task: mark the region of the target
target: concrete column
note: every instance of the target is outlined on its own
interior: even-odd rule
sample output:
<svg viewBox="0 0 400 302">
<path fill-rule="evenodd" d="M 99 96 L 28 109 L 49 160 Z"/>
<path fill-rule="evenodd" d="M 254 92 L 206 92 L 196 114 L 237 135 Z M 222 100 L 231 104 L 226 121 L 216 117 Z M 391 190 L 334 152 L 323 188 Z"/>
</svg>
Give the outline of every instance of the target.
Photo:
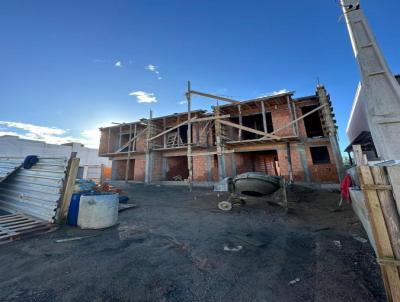
<svg viewBox="0 0 400 302">
<path fill-rule="evenodd" d="M 168 162 L 167 158 L 163 157 L 162 158 L 162 180 L 166 180 L 168 169 Z"/>
<path fill-rule="evenodd" d="M 218 172 L 219 180 L 221 180 L 226 177 L 225 157 L 224 157 L 223 153 L 222 155 L 218 155 Z"/>
<path fill-rule="evenodd" d="M 233 175 L 231 176 L 235 177 L 237 174 L 237 168 L 236 155 L 235 153 L 231 153 L 231 157 L 232 173 Z"/>
<path fill-rule="evenodd" d="M 151 183 L 152 179 L 153 161 L 153 153 L 151 152 L 146 152 L 145 159 L 146 159 L 145 166 L 145 183 Z"/>
<path fill-rule="evenodd" d="M 207 173 L 208 181 L 212 181 L 212 155 L 207 155 L 209 156 L 206 156 L 207 169 Z"/>
<path fill-rule="evenodd" d="M 112 180 L 116 180 L 117 178 L 117 162 L 116 160 L 112 160 L 112 165 L 111 163 L 112 167 L 111 178 Z"/>
<path fill-rule="evenodd" d="M 311 182 L 310 172 L 308 166 L 308 164 L 306 156 L 305 146 L 302 144 L 298 144 L 297 146 L 297 150 L 299 154 L 300 161 L 304 172 L 304 178 L 305 182 Z"/>
</svg>

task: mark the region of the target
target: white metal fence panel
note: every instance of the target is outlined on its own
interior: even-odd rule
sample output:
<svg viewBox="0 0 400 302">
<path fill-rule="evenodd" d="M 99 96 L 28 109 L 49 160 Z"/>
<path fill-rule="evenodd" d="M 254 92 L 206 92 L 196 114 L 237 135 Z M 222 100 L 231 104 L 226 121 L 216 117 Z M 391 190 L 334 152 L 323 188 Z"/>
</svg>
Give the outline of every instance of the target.
<svg viewBox="0 0 400 302">
<path fill-rule="evenodd" d="M 62 190 L 65 177 L 68 159 L 64 157 L 60 158 L 45 158 L 39 157 L 39 162 L 30 169 L 24 169 L 22 168 L 11 175 L 0 184 L 0 208 L 11 213 L 18 212 L 51 222 L 54 222 L 57 208 L 61 198 Z M 0 158 L 0 162 L 7 161 L 7 158 Z M 13 158 L 9 160 L 23 160 L 23 158 Z"/>
</svg>

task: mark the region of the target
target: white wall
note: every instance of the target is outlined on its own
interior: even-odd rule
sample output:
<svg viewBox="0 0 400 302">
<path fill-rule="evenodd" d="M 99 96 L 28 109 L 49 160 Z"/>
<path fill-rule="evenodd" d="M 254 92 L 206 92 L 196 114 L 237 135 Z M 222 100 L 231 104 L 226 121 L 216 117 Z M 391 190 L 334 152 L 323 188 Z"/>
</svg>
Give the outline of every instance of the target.
<svg viewBox="0 0 400 302">
<path fill-rule="evenodd" d="M 80 166 L 91 165 L 99 165 L 103 164 L 109 166 L 111 165 L 110 161 L 105 157 L 98 157 L 98 149 L 92 149 L 84 147 L 78 143 L 73 143 L 72 146 L 66 145 L 49 144 L 39 141 L 21 139 L 16 136 L 0 136 L 0 156 L 11 157 L 24 157 L 28 155 L 36 155 L 42 157 L 69 157 L 72 152 L 77 152 L 77 157 L 80 157 Z"/>
</svg>

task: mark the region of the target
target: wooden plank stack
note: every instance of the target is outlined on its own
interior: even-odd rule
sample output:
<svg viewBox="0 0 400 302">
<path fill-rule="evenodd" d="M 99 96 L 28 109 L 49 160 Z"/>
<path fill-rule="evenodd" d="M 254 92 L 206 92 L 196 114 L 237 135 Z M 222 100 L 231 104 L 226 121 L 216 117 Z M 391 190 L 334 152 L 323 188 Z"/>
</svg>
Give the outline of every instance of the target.
<svg viewBox="0 0 400 302">
<path fill-rule="evenodd" d="M 356 161 L 358 165 L 357 170 L 360 183 L 360 187 L 364 194 L 365 198 L 365 205 L 367 209 L 373 235 L 376 245 L 377 258 L 380 265 L 388 301 L 400 301 L 400 225 L 399 210 L 396 202 L 395 197 L 399 198 L 398 193 L 400 189 L 400 166 L 384 167 L 386 166 L 368 166 L 362 158 L 358 158 Z M 355 156 L 360 157 L 354 152 Z"/>
<path fill-rule="evenodd" d="M 54 228 L 54 225 L 45 221 L 34 219 L 19 213 L 1 216 L 0 217 L 0 244 L 8 243 L 8 242 L 20 239 L 25 236 L 31 235 L 40 231 L 46 231 Z"/>
</svg>

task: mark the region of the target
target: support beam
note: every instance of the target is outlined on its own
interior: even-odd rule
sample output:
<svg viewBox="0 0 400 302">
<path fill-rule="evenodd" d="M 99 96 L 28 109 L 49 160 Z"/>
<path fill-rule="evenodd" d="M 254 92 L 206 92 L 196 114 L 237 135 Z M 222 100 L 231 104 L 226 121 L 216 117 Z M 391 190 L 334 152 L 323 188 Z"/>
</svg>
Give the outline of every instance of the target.
<svg viewBox="0 0 400 302">
<path fill-rule="evenodd" d="M 223 153 L 224 152 L 223 148 L 222 135 L 222 125 L 221 127 L 222 122 L 227 122 L 220 119 L 220 107 L 217 105 L 214 110 L 215 110 L 215 114 L 217 118 L 218 117 L 215 121 L 215 128 L 216 144 L 218 164 L 218 176 L 219 180 L 221 180 L 226 177 L 225 176 L 225 161 Z"/>
<path fill-rule="evenodd" d="M 242 114 L 241 105 L 236 106 L 238 107 L 238 112 L 239 116 L 238 117 L 239 121 L 239 125 L 241 126 L 243 125 L 242 122 Z M 240 127 L 238 130 L 238 140 L 241 141 L 242 139 L 242 130 Z"/>
<path fill-rule="evenodd" d="M 111 132 L 111 128 L 108 128 L 108 135 L 107 148 L 107 152 L 109 155 L 110 151 L 110 144 Z"/>
<path fill-rule="evenodd" d="M 116 153 L 120 152 L 124 149 L 129 146 L 130 143 L 136 140 L 136 139 L 147 131 L 147 128 L 143 129 L 136 135 L 126 143 L 120 148 L 116 151 L 114 152 Z"/>
<path fill-rule="evenodd" d="M 129 143 L 128 148 L 128 157 L 126 162 L 125 175 L 125 182 L 128 182 L 130 166 L 130 159 L 132 147 L 132 143 Z M 130 124 L 129 133 L 129 141 L 131 141 L 132 135 L 132 124 Z"/>
<path fill-rule="evenodd" d="M 192 191 L 193 175 L 193 168 L 192 147 L 192 141 L 191 114 L 191 96 L 190 92 L 191 88 L 191 84 L 189 80 L 188 82 L 188 93 L 186 94 L 187 98 L 188 110 L 188 121 L 187 138 L 187 142 L 188 146 L 187 149 L 187 153 L 188 169 L 189 175 L 188 180 L 190 193 Z"/>
<path fill-rule="evenodd" d="M 280 131 L 289 127 L 300 120 L 301 120 L 315 112 L 328 105 L 329 104 L 324 104 L 314 109 L 298 118 L 294 120 L 289 123 L 288 123 L 284 126 L 276 130 L 269 134 L 274 134 Z"/>
<path fill-rule="evenodd" d="M 192 123 L 194 123 L 208 121 L 219 119 L 225 119 L 230 118 L 230 117 L 229 113 L 228 115 L 224 115 L 208 117 L 200 118 L 194 118 L 192 121 Z"/>
<path fill-rule="evenodd" d="M 292 184 L 293 182 L 293 173 L 292 164 L 291 153 L 291 149 L 290 142 L 288 142 L 286 143 L 287 153 L 288 166 L 289 178 L 289 184 Z"/>
<path fill-rule="evenodd" d="M 148 139 L 150 141 L 154 140 L 155 139 L 172 131 L 186 124 L 188 124 L 189 121 L 185 121 L 181 123 L 180 123 L 175 126 L 160 133 Z M 195 120 L 195 118 L 191 118 L 191 121 Z"/>
<path fill-rule="evenodd" d="M 245 131 L 268 137 L 272 139 L 280 140 L 281 138 L 278 136 L 272 134 L 274 133 L 268 133 L 257 130 L 244 126 L 239 125 L 228 121 L 220 120 L 222 121 L 218 121 L 222 124 L 240 129 L 244 130 Z"/>
<path fill-rule="evenodd" d="M 193 94 L 201 96 L 210 98 L 227 102 L 234 104 L 241 104 L 241 102 L 228 98 L 214 95 L 212 94 L 200 92 L 198 91 L 191 90 L 186 93 L 191 94 Z"/>
<path fill-rule="evenodd" d="M 268 132 L 267 129 L 266 113 L 264 101 L 259 101 L 261 102 L 262 112 L 263 124 L 263 128 L 264 132 Z"/>
<path fill-rule="evenodd" d="M 165 133 L 166 129 L 166 118 L 163 118 L 163 133 L 164 131 L 163 138 L 163 147 L 166 148 L 167 148 L 167 138 Z"/>
</svg>

